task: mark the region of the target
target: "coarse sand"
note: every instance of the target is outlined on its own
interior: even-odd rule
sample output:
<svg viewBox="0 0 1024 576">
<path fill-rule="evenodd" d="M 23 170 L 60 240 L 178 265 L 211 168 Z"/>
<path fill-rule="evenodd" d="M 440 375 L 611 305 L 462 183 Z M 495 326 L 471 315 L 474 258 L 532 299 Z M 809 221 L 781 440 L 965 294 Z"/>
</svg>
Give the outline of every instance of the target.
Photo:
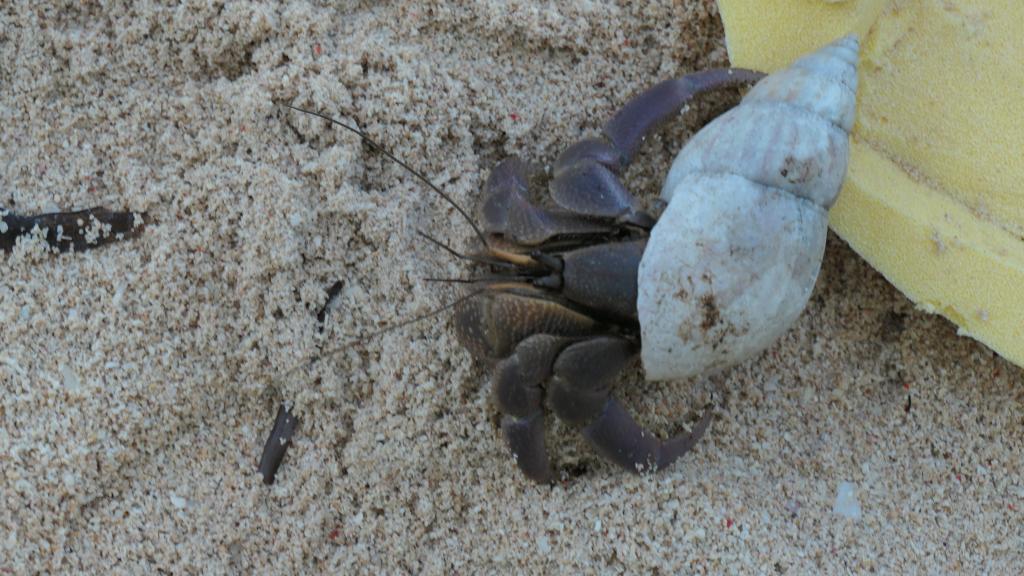
<svg viewBox="0 0 1024 576">
<path fill-rule="evenodd" d="M 658 475 L 632 476 L 599 459 L 567 425 L 552 425 L 548 437 L 565 481 L 551 488 L 522 479 L 501 439 L 489 398 L 488 371 L 456 343 L 447 314 L 373 339 L 365 335 L 452 301 L 458 289 L 423 281 L 426 276 L 466 276 L 467 267 L 416 236 L 418 228 L 465 249 L 473 242 L 470 228 L 414 178 L 350 134 L 282 106 L 287 102 L 351 120 L 471 208 L 491 165 L 514 153 L 544 166 L 579 137 L 592 134 L 626 99 L 658 80 L 728 62 L 713 1 L 603 2 L 241 2 L 14 2 L 0 5 L 0 205 L 27 213 L 99 206 L 148 212 L 153 221 L 141 237 L 81 254 L 50 255 L 38 240 L 22 242 L 0 266 L 0 574 L 627 573 L 1019 573 L 1024 563 L 1023 372 L 911 304 L 834 236 L 809 307 L 793 330 L 765 354 L 721 375 L 692 382 L 644 384 L 635 365 L 621 380 L 620 395 L 643 423 L 664 435 L 680 429 L 713 394 L 721 404 L 710 431 L 694 452 Z M 691 131 L 736 100 L 731 94 L 706 99 L 648 142 L 626 178 L 630 188 L 651 202 L 675 152 Z M 272 487 L 265 486 L 254 468 L 281 401 L 293 403 L 302 425 Z M 345 341 L 342 352 L 285 377 L 287 370 Z M 321 327 L 315 316 L 338 280 L 344 287 Z"/>
</svg>

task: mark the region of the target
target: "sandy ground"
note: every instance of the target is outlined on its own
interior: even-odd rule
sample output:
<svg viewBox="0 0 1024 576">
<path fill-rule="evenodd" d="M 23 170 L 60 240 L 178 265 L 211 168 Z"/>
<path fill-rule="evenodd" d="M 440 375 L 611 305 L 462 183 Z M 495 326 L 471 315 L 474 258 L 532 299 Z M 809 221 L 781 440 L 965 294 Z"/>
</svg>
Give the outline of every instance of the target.
<svg viewBox="0 0 1024 576">
<path fill-rule="evenodd" d="M 676 430 L 713 392 L 725 401 L 706 439 L 685 460 L 652 477 L 629 476 L 596 457 L 573 430 L 557 425 L 549 434 L 566 481 L 555 487 L 535 487 L 522 479 L 500 441 L 485 370 L 456 343 L 447 317 L 347 346 L 342 354 L 284 379 L 280 375 L 316 351 L 437 307 L 455 296 L 453 289 L 422 282 L 422 277 L 465 275 L 465 268 L 416 237 L 418 227 L 464 247 L 472 240 L 467 226 L 405 173 L 349 135 L 281 107 L 282 102 L 308 106 L 355 121 L 470 207 L 491 165 L 509 153 L 549 163 L 562 148 L 595 129 L 628 97 L 657 80 L 727 61 L 713 2 L 480 2 L 201 3 L 64 3 L 47 9 L 23 0 L 0 6 L 0 204 L 27 212 L 102 206 L 148 211 L 154 221 L 141 238 L 83 254 L 53 256 L 31 241 L 0 259 L 0 574 L 63 573 L 283 574 L 335 573 L 597 573 L 1016 572 L 1024 563 L 1023 372 L 911 304 L 833 236 L 810 308 L 791 332 L 765 355 L 711 380 L 654 385 L 624 376 L 621 395 L 642 422 L 663 434 Z M 729 103 L 712 98 L 647 144 L 627 182 L 648 200 L 687 131 Z M 303 423 L 273 487 L 264 486 L 254 467 L 280 400 L 294 401 Z M 862 516 L 854 520 L 832 512 L 840 482 L 855 482 Z M 316 314 L 337 279 L 345 285 L 320 334 Z"/>
</svg>

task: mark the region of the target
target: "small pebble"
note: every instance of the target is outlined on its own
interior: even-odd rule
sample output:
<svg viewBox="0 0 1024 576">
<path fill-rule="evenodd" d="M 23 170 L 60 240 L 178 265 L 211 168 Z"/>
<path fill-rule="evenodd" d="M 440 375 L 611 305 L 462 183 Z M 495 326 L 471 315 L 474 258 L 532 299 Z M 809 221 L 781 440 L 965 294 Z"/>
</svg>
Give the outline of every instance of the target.
<svg viewBox="0 0 1024 576">
<path fill-rule="evenodd" d="M 858 520 L 861 516 L 861 508 L 857 498 L 857 485 L 850 482 L 842 482 L 839 486 L 833 510 L 837 514 L 852 520 Z"/>
</svg>

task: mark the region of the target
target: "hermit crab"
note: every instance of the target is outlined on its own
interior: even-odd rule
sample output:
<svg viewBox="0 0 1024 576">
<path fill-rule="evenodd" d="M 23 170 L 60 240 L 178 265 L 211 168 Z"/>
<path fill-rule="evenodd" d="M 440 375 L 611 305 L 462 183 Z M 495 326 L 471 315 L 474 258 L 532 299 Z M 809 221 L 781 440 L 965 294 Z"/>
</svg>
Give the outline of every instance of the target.
<svg viewBox="0 0 1024 576">
<path fill-rule="evenodd" d="M 554 476 L 543 438 L 546 407 L 563 420 L 581 427 L 584 437 L 607 459 L 633 472 L 667 467 L 692 448 L 710 423 L 710 409 L 690 433 L 662 441 L 639 425 L 610 391 L 616 374 L 639 352 L 647 380 L 679 379 L 730 366 L 765 349 L 793 323 L 806 305 L 820 267 L 826 239 L 828 214 L 845 176 L 856 95 L 859 42 L 853 35 L 832 43 L 769 76 L 738 69 L 708 70 L 658 84 L 627 103 L 604 127 L 601 137 L 583 140 L 564 151 L 554 162 L 549 187 L 553 208 L 530 202 L 527 164 L 512 156 L 491 171 L 477 216 L 483 235 L 484 249 L 470 257 L 490 269 L 454 309 L 457 338 L 475 357 L 496 362 L 491 384 L 505 438 L 523 474 L 538 483 L 550 482 Z M 652 128 L 677 114 L 694 96 L 707 91 L 756 81 L 739 105 L 709 123 L 687 143 L 675 159 L 660 195 L 667 205 L 659 219 L 644 211 L 618 178 Z"/>
<path fill-rule="evenodd" d="M 678 379 L 725 368 L 762 351 L 790 327 L 806 305 L 822 262 L 829 214 L 844 179 L 855 112 L 859 41 L 850 35 L 797 60 L 790 67 L 770 75 L 743 69 L 714 69 L 662 82 L 629 101 L 604 127 L 601 136 L 574 143 L 555 160 L 549 182 L 551 207 L 530 201 L 530 169 L 520 158 L 508 157 L 491 170 L 475 220 L 424 176 L 376 144 L 363 131 L 315 112 L 289 107 L 330 121 L 352 131 L 430 186 L 470 222 L 482 243 L 479 252 L 464 255 L 425 235 L 448 251 L 490 269 L 469 281 L 471 292 L 435 313 L 453 307 L 457 339 L 475 357 L 495 363 L 491 389 L 502 418 L 502 432 L 523 474 L 540 484 L 550 482 L 554 475 L 544 442 L 544 412 L 549 407 L 560 419 L 581 427 L 583 435 L 605 458 L 632 472 L 665 468 L 689 451 L 703 435 L 712 417 L 709 409 L 689 433 L 663 441 L 639 425 L 610 391 L 616 375 L 638 352 L 648 380 Z M 738 105 L 702 128 L 677 155 L 662 190 L 665 211 L 657 218 L 644 210 L 618 179 L 649 133 L 702 93 L 756 82 Z M 421 316 L 383 329 L 389 331 L 419 320 Z"/>
</svg>

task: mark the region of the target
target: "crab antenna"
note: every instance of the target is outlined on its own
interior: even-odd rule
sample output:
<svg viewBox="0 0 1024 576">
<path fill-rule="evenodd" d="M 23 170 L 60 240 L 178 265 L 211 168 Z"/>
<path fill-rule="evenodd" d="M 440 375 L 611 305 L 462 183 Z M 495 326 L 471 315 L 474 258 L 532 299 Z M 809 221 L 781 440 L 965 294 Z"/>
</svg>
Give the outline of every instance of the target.
<svg viewBox="0 0 1024 576">
<path fill-rule="evenodd" d="M 475 255 L 469 255 L 463 254 L 455 250 L 445 243 L 421 230 L 417 229 L 417 234 L 448 253 L 457 258 L 479 263 L 510 269 L 514 269 L 515 265 L 495 259 L 483 257 Z"/>
<path fill-rule="evenodd" d="M 458 284 L 473 284 L 489 282 L 528 281 L 532 277 L 524 276 L 512 276 L 493 275 L 470 278 L 457 278 L 429 277 L 423 278 L 424 282 Z"/>
<path fill-rule="evenodd" d="M 486 291 L 486 287 L 471 292 L 449 303 L 418 316 L 383 328 L 360 337 L 354 337 L 333 348 L 326 350 L 287 370 L 279 378 L 285 378 L 305 367 L 313 365 L 317 362 L 340 354 L 356 343 L 364 342 L 381 336 L 385 334 L 433 317 L 437 316 Z"/>
<path fill-rule="evenodd" d="M 426 176 L 403 161 L 372 139 L 360 128 L 342 122 L 333 118 L 317 112 L 303 109 L 285 103 L 284 106 L 300 112 L 321 118 L 341 127 L 357 135 L 370 146 L 384 155 L 412 174 L 428 187 L 451 205 L 470 225 L 484 246 L 488 245 L 485 236 L 477 225 L 465 210 L 447 194 L 429 180 Z"/>
<path fill-rule="evenodd" d="M 471 284 L 476 282 L 476 280 L 469 278 L 449 278 L 431 277 L 427 277 L 422 279 L 426 282 L 439 283 L 450 283 L 467 284 Z"/>
</svg>

